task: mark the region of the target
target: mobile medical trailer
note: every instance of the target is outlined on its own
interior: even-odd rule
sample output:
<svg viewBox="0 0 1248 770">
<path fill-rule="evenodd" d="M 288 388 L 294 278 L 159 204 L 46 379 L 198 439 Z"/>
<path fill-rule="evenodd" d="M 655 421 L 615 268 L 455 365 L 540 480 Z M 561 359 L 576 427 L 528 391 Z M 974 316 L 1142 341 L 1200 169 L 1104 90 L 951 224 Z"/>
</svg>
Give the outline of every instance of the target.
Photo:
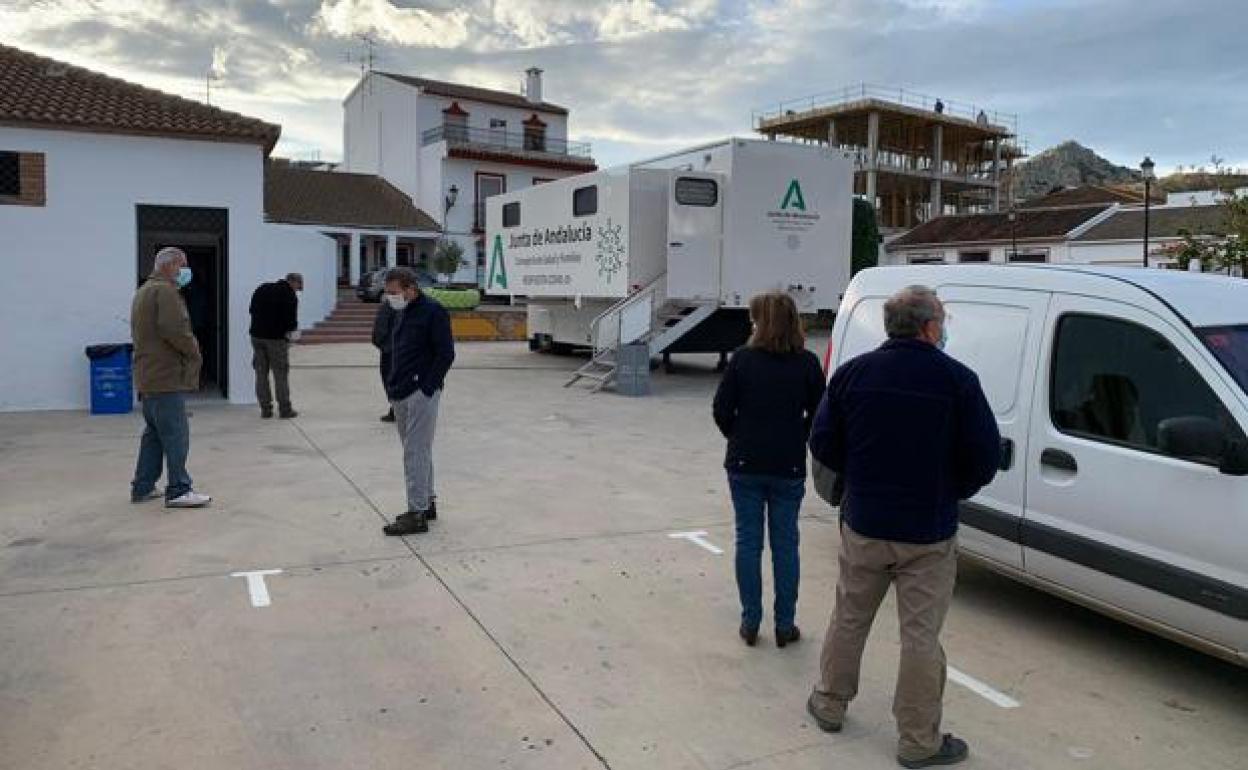
<svg viewBox="0 0 1248 770">
<path fill-rule="evenodd" d="M 841 152 L 823 147 L 734 138 L 623 167 L 579 175 L 487 199 L 487 292 L 527 301 L 530 342 L 533 349 L 591 347 L 595 355 L 572 380 L 587 378 L 600 387 L 614 379 L 618 347 L 627 344 L 647 344 L 651 356 L 676 352 L 728 352 L 749 338 L 748 301 L 759 291 L 789 291 L 802 313 L 836 309 L 850 278 L 853 165 Z"/>
</svg>

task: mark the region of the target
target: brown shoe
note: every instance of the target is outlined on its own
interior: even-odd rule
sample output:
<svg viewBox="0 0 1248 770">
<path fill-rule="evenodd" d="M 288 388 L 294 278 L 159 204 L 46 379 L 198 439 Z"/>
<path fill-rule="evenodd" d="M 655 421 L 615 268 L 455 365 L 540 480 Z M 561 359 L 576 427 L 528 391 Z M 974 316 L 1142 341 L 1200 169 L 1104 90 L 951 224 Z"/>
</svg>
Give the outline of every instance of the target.
<svg viewBox="0 0 1248 770">
<path fill-rule="evenodd" d="M 758 636 L 758 626 L 751 627 L 743 623 L 739 629 L 739 635 L 748 647 L 753 647 L 757 644 Z"/>
<path fill-rule="evenodd" d="M 820 729 L 826 732 L 841 732 L 843 725 L 845 707 L 826 694 L 815 689 L 808 699 L 807 710 Z"/>
</svg>

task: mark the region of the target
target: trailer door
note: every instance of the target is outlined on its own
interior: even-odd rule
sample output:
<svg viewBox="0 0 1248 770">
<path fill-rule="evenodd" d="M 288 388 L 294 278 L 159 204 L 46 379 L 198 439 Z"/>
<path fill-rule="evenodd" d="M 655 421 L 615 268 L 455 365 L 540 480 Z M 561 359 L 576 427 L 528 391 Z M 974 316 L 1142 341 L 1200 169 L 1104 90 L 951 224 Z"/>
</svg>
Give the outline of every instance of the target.
<svg viewBox="0 0 1248 770">
<path fill-rule="evenodd" d="M 699 300 L 717 300 L 720 294 L 723 202 L 722 178 L 718 174 L 678 171 L 671 176 L 667 231 L 667 296 L 674 299 Z"/>
</svg>

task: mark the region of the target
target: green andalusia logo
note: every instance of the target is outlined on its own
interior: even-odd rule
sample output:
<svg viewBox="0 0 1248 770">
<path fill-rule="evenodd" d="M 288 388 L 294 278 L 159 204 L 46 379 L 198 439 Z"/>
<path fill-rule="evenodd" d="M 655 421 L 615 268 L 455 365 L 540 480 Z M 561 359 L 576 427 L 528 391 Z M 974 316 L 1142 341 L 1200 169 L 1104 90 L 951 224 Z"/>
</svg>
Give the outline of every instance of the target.
<svg viewBox="0 0 1248 770">
<path fill-rule="evenodd" d="M 486 286 L 500 288 L 504 289 L 508 288 L 506 271 L 503 256 L 503 247 L 501 234 L 496 234 L 494 245 L 492 251 L 491 261 L 488 281 Z"/>
<path fill-rule="evenodd" d="M 610 282 L 623 267 L 623 258 L 625 249 L 622 238 L 622 225 L 614 225 L 609 217 L 605 227 L 598 227 L 597 253 L 596 257 L 599 275 Z"/>
<path fill-rule="evenodd" d="M 786 210 L 791 207 L 801 211 L 806 211 L 806 206 L 800 184 L 797 179 L 792 179 L 780 205 L 781 211 Z"/>
</svg>

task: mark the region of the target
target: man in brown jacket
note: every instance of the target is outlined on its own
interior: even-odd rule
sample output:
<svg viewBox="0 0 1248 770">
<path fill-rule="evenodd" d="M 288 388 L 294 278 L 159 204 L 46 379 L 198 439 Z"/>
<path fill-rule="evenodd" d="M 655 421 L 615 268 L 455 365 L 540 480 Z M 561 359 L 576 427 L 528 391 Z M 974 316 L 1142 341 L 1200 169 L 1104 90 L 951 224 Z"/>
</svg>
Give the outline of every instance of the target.
<svg viewBox="0 0 1248 770">
<path fill-rule="evenodd" d="M 185 303 L 178 289 L 190 283 L 191 275 L 184 252 L 174 247 L 165 247 L 157 253 L 153 272 L 134 297 L 131 313 L 132 338 L 134 345 L 134 379 L 141 400 L 145 424 L 131 494 L 132 502 L 138 503 L 159 498 L 155 486 L 161 475 L 163 461 L 168 472 L 164 496 L 166 506 L 172 508 L 196 508 L 206 506 L 211 500 L 210 496 L 196 493 L 185 465 L 189 451 L 189 427 L 184 394 L 198 389 L 202 358 Z"/>
</svg>

